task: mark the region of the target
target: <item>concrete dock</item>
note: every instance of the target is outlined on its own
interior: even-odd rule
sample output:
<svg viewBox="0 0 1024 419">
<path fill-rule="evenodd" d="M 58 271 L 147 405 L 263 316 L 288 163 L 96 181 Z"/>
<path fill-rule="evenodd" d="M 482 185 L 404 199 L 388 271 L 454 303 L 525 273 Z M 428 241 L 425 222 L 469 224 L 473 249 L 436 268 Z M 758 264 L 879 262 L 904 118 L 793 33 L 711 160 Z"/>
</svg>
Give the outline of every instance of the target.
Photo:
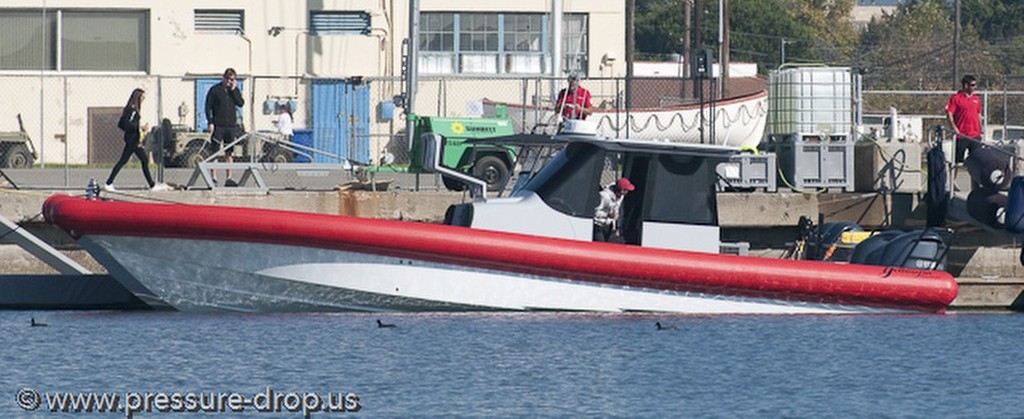
<svg viewBox="0 0 1024 419">
<path fill-rule="evenodd" d="M 907 229 L 922 226 L 922 211 L 914 194 L 896 194 L 887 196 L 871 193 L 826 193 L 822 194 L 749 192 L 719 194 L 719 209 L 723 240 L 750 242 L 750 254 L 763 257 L 779 257 L 786 242 L 796 239 L 796 225 L 802 215 L 816 220 L 820 212 L 828 221 L 851 220 L 868 229 L 894 225 Z M 424 222 L 440 222 L 449 204 L 469 201 L 466 194 L 440 190 L 431 178 L 412 180 L 407 173 L 377 174 L 378 178 L 399 177 L 386 191 L 353 190 L 346 187 L 327 190 L 272 190 L 266 193 L 196 190 L 180 190 L 153 192 L 139 188 L 123 187 L 120 193 L 104 193 L 103 198 L 133 201 L 254 207 Z M 948 270 L 958 278 L 960 294 L 951 307 L 956 311 L 997 310 L 1017 310 L 1024 306 L 1024 271 L 1019 262 L 1020 245 L 1015 237 L 962 224 L 950 226 L 959 232 L 950 252 Z M 43 222 L 40 212 L 43 201 L 54 193 L 84 195 L 84 189 L 13 189 L 0 187 L 0 214 L 39 236 L 97 274 L 105 274 L 103 268 L 61 231 Z M 0 244 L 0 275 L 53 274 L 53 270 L 15 246 Z M 82 185 L 88 182 L 87 176 L 75 176 Z M 335 184 L 344 185 L 352 179 L 339 179 Z"/>
</svg>

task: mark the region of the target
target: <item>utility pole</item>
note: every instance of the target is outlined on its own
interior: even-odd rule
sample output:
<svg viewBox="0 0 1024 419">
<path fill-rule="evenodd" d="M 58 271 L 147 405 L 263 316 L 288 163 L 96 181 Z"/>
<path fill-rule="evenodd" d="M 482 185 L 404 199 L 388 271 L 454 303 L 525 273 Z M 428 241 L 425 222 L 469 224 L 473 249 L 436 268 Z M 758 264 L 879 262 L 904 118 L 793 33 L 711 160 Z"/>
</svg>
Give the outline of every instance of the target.
<svg viewBox="0 0 1024 419">
<path fill-rule="evenodd" d="M 625 98 L 626 120 L 629 120 L 631 107 L 632 85 L 634 74 L 635 30 L 635 8 L 636 0 L 626 0 L 626 65 Z M 626 137 L 628 138 L 630 134 L 630 124 L 626 123 Z"/>
<path fill-rule="evenodd" d="M 729 0 L 720 0 L 720 21 L 719 25 L 721 35 L 720 54 L 719 60 L 720 66 L 720 93 L 719 97 L 725 97 L 729 76 L 730 36 L 729 13 Z"/>
<path fill-rule="evenodd" d="M 694 53 L 692 59 L 691 64 L 696 64 L 697 59 L 696 56 L 703 49 L 702 32 L 701 34 L 702 22 L 701 18 L 702 12 L 701 0 L 694 0 L 693 23 L 693 45 L 692 52 Z M 703 86 L 703 79 L 695 74 L 691 74 L 694 82 L 694 98 L 698 97 L 699 94 L 702 94 Z"/>
<path fill-rule="evenodd" d="M 959 89 L 958 79 L 959 73 L 958 67 L 961 32 L 962 29 L 961 24 L 961 0 L 955 0 L 955 13 L 953 49 L 953 90 L 955 91 Z"/>
<path fill-rule="evenodd" d="M 416 92 L 418 83 L 418 62 L 420 19 L 420 4 L 419 0 L 409 0 L 409 30 L 407 48 L 407 53 L 405 58 L 406 76 L 406 95 L 403 101 L 406 119 L 406 139 L 409 145 L 413 144 L 413 140 L 415 128 L 414 113 L 414 107 L 416 100 Z M 417 190 L 419 185 L 417 176 Z"/>
<path fill-rule="evenodd" d="M 626 62 L 626 67 L 627 87 L 629 80 L 633 77 L 634 65 L 635 41 L 635 16 L 636 0 L 627 0 L 626 5 Z"/>
<path fill-rule="evenodd" d="M 563 70 L 564 54 L 562 50 L 563 8 L 562 0 L 552 0 L 552 6 L 550 26 L 551 26 L 551 38 L 552 66 L 552 75 L 555 80 L 564 79 L 565 74 Z M 551 91 L 558 92 L 553 83 Z"/>
<path fill-rule="evenodd" d="M 702 31 L 702 18 L 701 20 L 702 13 L 702 9 L 701 0 L 693 0 L 694 8 L 693 16 L 694 42 L 694 46 L 695 50 L 703 48 Z"/>
<path fill-rule="evenodd" d="M 784 63 L 785 65 L 785 46 L 787 42 L 785 38 L 780 38 L 780 68 Z"/>
<path fill-rule="evenodd" d="M 550 97 L 555 99 L 559 90 L 559 84 L 564 80 L 567 73 L 563 66 L 565 63 L 565 55 L 563 49 L 563 4 L 562 0 L 551 0 L 551 16 L 550 23 L 552 67 L 552 79 L 550 85 Z M 573 71 L 573 68 L 568 68 L 569 72 Z"/>
<path fill-rule="evenodd" d="M 691 49 L 692 12 L 693 0 L 683 0 L 684 12 L 684 18 L 682 46 L 683 62 L 683 77 L 691 77 L 690 66 L 692 62 L 693 56 Z"/>
</svg>

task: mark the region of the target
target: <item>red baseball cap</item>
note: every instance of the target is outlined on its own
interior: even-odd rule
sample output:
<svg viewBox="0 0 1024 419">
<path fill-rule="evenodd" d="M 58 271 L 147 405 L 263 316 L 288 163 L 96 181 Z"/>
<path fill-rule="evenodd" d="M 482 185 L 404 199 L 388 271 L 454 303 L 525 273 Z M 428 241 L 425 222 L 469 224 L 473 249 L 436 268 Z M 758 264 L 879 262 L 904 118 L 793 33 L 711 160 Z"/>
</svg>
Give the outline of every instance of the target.
<svg viewBox="0 0 1024 419">
<path fill-rule="evenodd" d="M 635 187 L 627 178 L 623 177 L 617 180 L 616 184 L 616 188 L 621 191 L 625 191 L 627 192 L 635 190 Z"/>
</svg>

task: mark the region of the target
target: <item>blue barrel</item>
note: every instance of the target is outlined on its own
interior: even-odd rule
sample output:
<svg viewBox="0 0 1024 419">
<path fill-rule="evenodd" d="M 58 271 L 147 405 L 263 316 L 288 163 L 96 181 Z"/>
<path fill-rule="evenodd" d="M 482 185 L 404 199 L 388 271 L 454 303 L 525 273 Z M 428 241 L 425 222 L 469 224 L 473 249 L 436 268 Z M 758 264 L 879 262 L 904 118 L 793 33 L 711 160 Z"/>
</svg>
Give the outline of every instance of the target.
<svg viewBox="0 0 1024 419">
<path fill-rule="evenodd" d="M 292 141 L 303 146 L 312 148 L 313 144 L 313 129 L 294 129 L 293 132 Z M 308 163 L 312 160 L 308 156 L 297 153 L 293 162 L 302 163 Z M 308 154 L 313 154 L 303 149 L 299 149 L 300 152 Z"/>
<path fill-rule="evenodd" d="M 1024 232 L 1024 178 L 1020 177 L 1014 177 L 1011 184 L 1005 210 L 1005 227 L 1009 232 L 1019 234 Z M 1024 258 L 1024 252 L 1021 257 Z"/>
</svg>

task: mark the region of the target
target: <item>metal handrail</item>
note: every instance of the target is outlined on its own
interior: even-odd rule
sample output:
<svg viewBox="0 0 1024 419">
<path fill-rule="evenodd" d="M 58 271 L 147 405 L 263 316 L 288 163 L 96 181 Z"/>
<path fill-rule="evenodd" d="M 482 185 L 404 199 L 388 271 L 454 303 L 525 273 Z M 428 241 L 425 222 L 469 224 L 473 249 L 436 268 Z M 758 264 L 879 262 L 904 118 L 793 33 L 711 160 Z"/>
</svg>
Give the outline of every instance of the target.
<svg viewBox="0 0 1024 419">
<path fill-rule="evenodd" d="M 247 132 L 240 136 L 230 143 L 217 150 L 202 161 L 206 163 L 212 162 L 216 159 L 225 155 L 225 149 L 236 146 L 243 141 L 248 141 L 251 137 L 262 142 L 268 142 L 282 147 L 288 150 L 306 157 L 313 161 L 313 155 L 324 156 L 335 160 L 351 169 L 357 166 L 367 166 L 368 164 L 364 162 L 357 162 L 351 159 L 288 140 L 283 140 L 262 134 L 258 132 L 252 133 Z M 256 162 L 256 153 L 249 152 L 249 162 Z"/>
</svg>

